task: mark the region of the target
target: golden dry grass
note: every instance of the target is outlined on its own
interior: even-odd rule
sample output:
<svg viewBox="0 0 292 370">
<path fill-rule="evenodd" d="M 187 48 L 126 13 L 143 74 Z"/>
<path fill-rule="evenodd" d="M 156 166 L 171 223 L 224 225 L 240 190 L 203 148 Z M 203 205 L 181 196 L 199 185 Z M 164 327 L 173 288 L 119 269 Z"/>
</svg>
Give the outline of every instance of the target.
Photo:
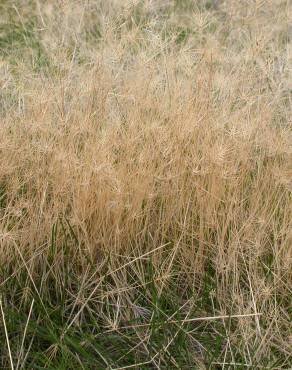
<svg viewBox="0 0 292 370">
<path fill-rule="evenodd" d="M 49 1 L 3 2 L 0 32 L 1 63 L 0 72 L 1 95 L 0 178 L 0 232 L 1 290 L 4 309 L 33 313 L 32 296 L 42 305 L 62 301 L 65 321 L 60 339 L 73 327 L 85 326 L 88 314 L 96 317 L 105 333 L 131 327 L 137 337 L 138 349 L 143 354 L 125 363 L 84 364 L 82 358 L 77 368 L 203 368 L 288 368 L 292 365 L 291 298 L 292 288 L 291 240 L 292 139 L 291 130 L 291 5 L 289 1 L 167 1 L 71 1 L 55 2 Z M 176 336 L 172 332 L 162 351 L 150 346 L 151 332 L 148 327 L 157 307 L 148 283 L 154 286 L 156 301 L 165 296 L 166 307 L 173 293 L 177 298 L 180 324 L 177 329 L 173 313 L 166 308 L 162 318 L 174 325 L 174 333 L 185 330 L 189 359 L 179 359 L 167 350 Z M 196 318 L 209 323 L 202 330 L 210 333 L 208 340 L 212 349 L 217 337 L 223 338 L 216 354 L 210 359 L 201 341 L 200 327 L 189 326 Z M 9 366 L 20 353 L 32 369 L 35 360 L 27 360 L 18 342 L 8 355 L 7 336 L 3 335 L 2 367 Z M 61 345 L 51 346 L 45 342 L 41 350 L 47 351 L 50 361 L 57 358 Z M 70 368 L 69 364 L 60 366 L 46 361 L 43 368 Z M 244 315 L 226 322 L 223 315 Z M 223 325 L 220 330 L 214 325 L 215 320 Z"/>
</svg>

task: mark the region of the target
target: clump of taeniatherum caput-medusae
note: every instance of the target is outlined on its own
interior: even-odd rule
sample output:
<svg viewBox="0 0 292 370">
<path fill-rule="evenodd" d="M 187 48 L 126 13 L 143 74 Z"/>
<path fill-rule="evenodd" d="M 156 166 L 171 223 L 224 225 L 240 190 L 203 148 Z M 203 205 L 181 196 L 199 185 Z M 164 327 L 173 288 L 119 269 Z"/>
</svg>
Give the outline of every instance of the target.
<svg viewBox="0 0 292 370">
<path fill-rule="evenodd" d="M 122 0 L 6 1 L 0 2 L 0 327 L 0 369 L 287 369 L 292 367 L 291 297 L 292 191 L 291 88 L 291 5 L 287 0 L 244 1 L 226 0 Z"/>
</svg>

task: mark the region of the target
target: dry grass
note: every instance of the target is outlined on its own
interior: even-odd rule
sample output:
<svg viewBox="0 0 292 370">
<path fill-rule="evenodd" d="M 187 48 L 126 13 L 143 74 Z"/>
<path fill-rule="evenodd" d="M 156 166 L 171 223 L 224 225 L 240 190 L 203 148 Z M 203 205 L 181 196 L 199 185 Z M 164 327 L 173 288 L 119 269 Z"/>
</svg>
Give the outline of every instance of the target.
<svg viewBox="0 0 292 370">
<path fill-rule="evenodd" d="M 237 369 L 244 368 L 288 368 L 292 366 L 291 298 L 292 294 L 291 243 L 292 136 L 291 127 L 291 2 L 282 0 L 250 1 L 157 0 L 137 1 L 8 1 L 0 3 L 0 101 L 1 123 L 0 150 L 0 244 L 2 310 L 5 332 L 1 333 L 0 367 L 65 369 L 188 368 Z M 100 340 L 114 331 L 115 336 Z"/>
</svg>

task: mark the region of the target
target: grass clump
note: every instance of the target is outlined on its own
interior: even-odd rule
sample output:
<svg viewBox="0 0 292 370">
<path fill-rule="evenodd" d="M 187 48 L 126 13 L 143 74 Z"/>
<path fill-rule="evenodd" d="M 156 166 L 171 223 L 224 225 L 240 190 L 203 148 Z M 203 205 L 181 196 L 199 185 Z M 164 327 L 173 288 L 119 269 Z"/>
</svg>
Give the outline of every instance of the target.
<svg viewBox="0 0 292 370">
<path fill-rule="evenodd" d="M 0 369 L 291 369 L 291 118 L 289 66 L 290 41 L 287 2 L 280 0 L 267 3 L 220 1 L 74 1 L 57 3 L 42 1 L 21 3 L 1 2 L 0 38 L 1 124 L 0 149 L 0 294 L 1 300 Z"/>
</svg>

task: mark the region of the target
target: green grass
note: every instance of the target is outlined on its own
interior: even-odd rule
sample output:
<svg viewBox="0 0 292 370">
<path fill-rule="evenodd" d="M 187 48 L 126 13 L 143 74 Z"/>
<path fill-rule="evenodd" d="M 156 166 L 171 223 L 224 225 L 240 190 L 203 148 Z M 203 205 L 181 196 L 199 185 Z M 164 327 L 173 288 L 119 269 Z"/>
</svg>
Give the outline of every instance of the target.
<svg viewBox="0 0 292 370">
<path fill-rule="evenodd" d="M 70 300 L 68 296 L 54 298 L 52 293 L 50 301 L 44 300 L 32 291 L 29 294 L 28 302 L 34 300 L 31 318 L 30 317 L 23 349 L 23 353 L 27 355 L 26 368 L 42 368 L 46 366 L 55 369 L 72 368 L 80 365 L 80 360 L 85 368 L 105 368 L 105 364 L 115 367 L 120 367 L 142 362 L 149 363 L 150 368 L 155 359 L 162 362 L 166 366 L 171 362 L 177 368 L 193 364 L 193 352 L 188 348 L 191 344 L 189 331 L 194 330 L 191 324 L 167 324 L 168 316 L 181 323 L 185 316 L 180 312 L 179 296 L 170 298 L 165 295 L 158 297 L 154 288 L 150 288 L 135 292 L 137 296 L 135 300 L 137 307 L 141 302 L 151 316 L 151 320 L 146 322 L 147 327 L 136 330 L 131 328 L 145 323 L 145 320 L 132 320 L 126 324 L 127 328 L 107 333 L 106 329 L 90 311 L 86 313 L 81 325 L 75 325 L 66 331 L 66 314 Z M 28 307 L 17 308 L 17 302 L 6 302 L 5 316 L 13 357 L 15 361 L 19 356 L 19 340 L 23 334 L 28 312 Z M 196 339 L 206 345 L 210 360 L 217 355 L 216 351 L 221 350 L 221 342 L 225 339 L 216 337 L 212 334 L 204 333 L 204 327 L 196 329 Z M 137 335 L 139 331 L 141 336 L 147 334 L 146 350 L 141 343 L 136 349 L 135 345 L 141 340 Z M 7 353 L 7 348 L 3 347 L 2 366 L 8 365 Z M 148 293 L 152 295 L 151 300 L 145 298 Z M 50 359 L 50 349 L 54 352 L 54 356 Z M 115 316 L 114 305 L 110 315 Z M 1 343 L 6 342 L 2 333 Z M 102 309 L 111 309 L 105 305 Z"/>
<path fill-rule="evenodd" d="M 13 65 L 21 59 L 26 58 L 28 63 L 30 64 L 34 71 L 49 67 L 50 61 L 38 37 L 35 27 L 36 27 L 35 23 L 32 19 L 23 24 L 24 23 L 5 23 L 0 25 L 0 56 L 5 59 L 8 59 L 11 64 Z"/>
<path fill-rule="evenodd" d="M 174 264 L 169 279 L 162 290 L 155 273 L 159 267 L 149 258 L 144 263 L 139 260 L 120 270 L 123 276 L 127 275 L 128 289 L 132 289 L 131 300 L 139 314 L 135 317 L 134 313 L 126 322 L 118 322 L 119 329 L 109 324 L 110 318 L 113 323 L 117 313 L 121 288 L 112 273 L 104 273 L 101 269 L 97 278 L 99 287 L 80 315 L 78 315 L 80 306 L 74 304 L 75 298 L 82 290 L 85 301 L 93 287 L 84 289 L 83 284 L 78 277 L 79 266 L 69 264 L 70 258 L 66 250 L 79 249 L 79 243 L 71 224 L 61 219 L 53 226 L 46 259 L 42 260 L 43 268 L 39 275 L 31 276 L 29 272 L 30 261 L 25 264 L 15 261 L 14 271 L 5 271 L 5 266 L 1 266 L 1 276 L 12 276 L 1 285 L 0 291 L 14 366 L 19 359 L 24 369 L 102 369 L 120 368 L 142 363 L 136 368 L 149 369 L 157 367 L 179 369 L 199 367 L 204 365 L 207 369 L 219 369 L 220 365 L 214 365 L 223 355 L 226 350 L 225 363 L 237 362 L 236 369 L 246 368 L 246 362 L 240 351 L 231 353 L 227 348 L 228 341 L 242 345 L 242 338 L 232 338 L 232 333 L 236 332 L 237 318 L 183 322 L 185 320 L 219 315 L 220 310 L 214 277 L 214 269 L 212 265 L 206 268 L 200 291 L 192 291 L 189 286 L 184 286 L 184 275 L 177 273 Z M 9 367 L 8 349 L 4 331 L 0 331 L 0 364 L 3 369 Z M 266 359 L 266 369 L 273 369 L 280 361 L 275 353 L 275 359 Z M 115 266 L 110 266 L 111 260 L 109 256 L 105 271 L 115 271 Z M 142 281 L 138 272 L 141 262 L 145 273 Z M 59 233 L 66 235 L 61 244 L 58 243 Z M 251 357 L 256 350 L 251 343 L 250 350 Z M 95 273 L 93 265 L 87 276 Z M 251 368 L 256 368 L 257 363 L 252 361 Z M 129 309 L 121 304 L 120 310 Z M 77 320 L 70 325 L 75 315 Z M 56 259 L 61 269 L 56 267 Z M 228 315 L 234 314 L 231 309 Z M 66 279 L 70 274 L 70 282 Z"/>
</svg>

